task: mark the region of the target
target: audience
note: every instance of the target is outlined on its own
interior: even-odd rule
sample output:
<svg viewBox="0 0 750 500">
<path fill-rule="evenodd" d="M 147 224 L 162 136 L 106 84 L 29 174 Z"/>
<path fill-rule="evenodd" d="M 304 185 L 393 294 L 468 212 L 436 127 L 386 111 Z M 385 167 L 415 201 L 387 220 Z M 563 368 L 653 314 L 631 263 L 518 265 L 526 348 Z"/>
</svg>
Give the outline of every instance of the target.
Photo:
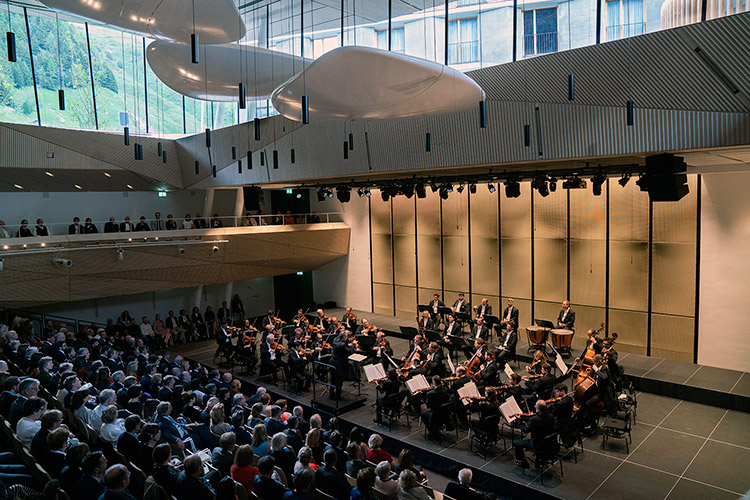
<svg viewBox="0 0 750 500">
<path fill-rule="evenodd" d="M 213 500 L 215 497 L 215 491 L 206 480 L 202 477 L 203 469 L 200 456 L 196 455 L 191 455 L 184 460 L 184 470 L 178 474 L 175 497 L 179 500 Z"/>
<path fill-rule="evenodd" d="M 120 464 L 116 464 L 106 470 L 104 481 L 106 489 L 100 500 L 136 500 L 136 498 L 126 490 L 130 483 L 130 473 L 124 465 Z"/>
<path fill-rule="evenodd" d="M 458 483 L 449 483 L 446 487 L 445 494 L 455 499 L 468 500 L 484 500 L 484 496 L 472 488 L 470 486 L 473 475 L 471 469 L 465 468 L 458 472 Z"/>
<path fill-rule="evenodd" d="M 232 432 L 223 433 L 220 439 L 220 446 L 213 449 L 211 462 L 213 467 L 215 468 L 225 477 L 230 475 L 230 470 L 235 462 L 234 451 L 236 440 L 236 435 Z M 250 450 L 252 454 L 252 448 Z"/>
<path fill-rule="evenodd" d="M 288 490 L 283 484 L 273 477 L 275 462 L 273 456 L 265 456 L 259 459 L 258 466 L 259 475 L 255 477 L 254 486 L 254 492 L 260 499 L 267 500 L 283 500 L 284 496 Z"/>
<path fill-rule="evenodd" d="M 376 479 L 376 474 L 372 468 L 366 468 L 359 470 L 357 477 L 356 478 L 356 487 L 351 492 L 350 500 L 377 500 L 373 490 Z"/>
<path fill-rule="evenodd" d="M 41 417 L 47 408 L 47 401 L 35 396 L 25 400 L 22 409 L 22 418 L 19 419 L 16 425 L 16 434 L 21 441 L 29 448 L 33 439 L 41 428 Z"/>
<path fill-rule="evenodd" d="M 431 500 L 425 489 L 418 484 L 417 477 L 412 471 L 407 469 L 402 471 L 399 476 L 399 480 L 398 481 L 399 487 L 397 496 L 398 500 Z"/>
<path fill-rule="evenodd" d="M 105 490 L 103 483 L 104 475 L 108 465 L 107 460 L 101 451 L 95 451 L 87 455 L 83 460 L 81 466 L 83 475 L 75 487 L 75 496 L 76 500 L 98 500 Z"/>
<path fill-rule="evenodd" d="M 385 493 L 389 499 L 394 500 L 397 498 L 399 485 L 397 480 L 396 480 L 391 477 L 392 471 L 390 462 L 386 461 L 381 461 L 375 469 L 376 476 L 375 483 L 375 488 Z"/>
<path fill-rule="evenodd" d="M 384 460 L 390 462 L 394 461 L 391 456 L 387 451 L 381 449 L 383 441 L 382 437 L 378 434 L 372 434 L 368 441 L 369 449 L 367 453 L 366 459 L 373 463 L 378 463 Z"/>
<path fill-rule="evenodd" d="M 232 478 L 243 486 L 249 495 L 253 492 L 255 477 L 259 475 L 259 470 L 251 464 L 253 464 L 254 456 L 250 445 L 245 444 L 239 447 L 234 458 L 234 463 L 230 469 L 230 474 Z"/>
</svg>

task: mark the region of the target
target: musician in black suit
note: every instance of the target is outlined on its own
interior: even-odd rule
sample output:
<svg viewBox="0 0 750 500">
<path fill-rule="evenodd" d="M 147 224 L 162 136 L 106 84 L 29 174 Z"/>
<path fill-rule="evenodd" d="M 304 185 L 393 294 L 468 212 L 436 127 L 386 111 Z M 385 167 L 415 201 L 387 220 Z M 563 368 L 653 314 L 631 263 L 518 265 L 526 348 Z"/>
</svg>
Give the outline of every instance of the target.
<svg viewBox="0 0 750 500">
<path fill-rule="evenodd" d="M 513 322 L 508 322 L 499 339 L 498 348 L 497 361 L 503 366 L 515 355 L 518 338 L 517 331 Z"/>
<path fill-rule="evenodd" d="M 439 437 L 440 428 L 447 419 L 450 412 L 446 404 L 450 402 L 451 391 L 444 385 L 440 376 L 436 375 L 431 378 L 433 388 L 426 393 L 425 400 L 425 404 L 428 408 L 423 415 L 423 419 L 428 430 L 428 439 L 433 440 Z"/>
<path fill-rule="evenodd" d="M 84 234 L 83 226 L 80 225 L 80 218 L 78 217 L 74 217 L 73 222 L 73 224 L 69 225 L 68 229 L 68 233 L 69 235 L 78 234 Z"/>
<path fill-rule="evenodd" d="M 384 332 L 381 331 L 376 333 L 376 340 L 371 350 L 370 357 L 362 363 L 363 365 L 367 365 L 375 363 L 381 363 L 386 371 L 390 364 L 388 357 L 393 357 L 393 350 Z"/>
<path fill-rule="evenodd" d="M 566 447 L 571 446 L 575 443 L 576 433 L 575 425 L 572 420 L 574 407 L 574 402 L 572 397 L 568 394 L 566 385 L 560 384 L 554 388 L 554 396 L 557 401 L 553 401 L 550 406 L 552 413 L 555 418 L 555 429 L 558 433 L 561 441 Z"/>
<path fill-rule="evenodd" d="M 387 379 L 378 383 L 376 387 L 377 393 L 382 393 L 382 396 L 378 395 L 376 399 L 376 415 L 375 422 L 379 424 L 382 422 L 383 406 L 392 408 L 400 405 L 406 394 L 401 389 L 401 382 L 395 369 L 392 368 L 387 371 Z"/>
<path fill-rule="evenodd" d="M 562 302 L 562 308 L 558 316 L 557 323 L 557 328 L 562 329 L 570 330 L 574 330 L 575 317 L 575 313 L 570 307 L 570 303 L 567 299 Z"/>
<path fill-rule="evenodd" d="M 537 399 L 545 400 L 551 397 L 552 390 L 555 384 L 555 378 L 551 372 L 551 366 L 547 363 L 541 363 L 541 377 L 535 379 L 527 384 L 529 394 L 524 397 L 529 405 L 533 404 Z"/>
<path fill-rule="evenodd" d="M 519 317 L 519 310 L 514 305 L 514 300 L 511 298 L 507 298 L 507 306 L 504 310 L 501 322 L 504 326 L 513 321 L 516 329 L 518 327 Z"/>
<path fill-rule="evenodd" d="M 545 438 L 554 432 L 554 418 L 547 408 L 545 401 L 540 400 L 535 403 L 536 414 L 529 419 L 526 423 L 521 426 L 523 433 L 531 433 L 531 439 L 515 440 L 513 443 L 515 450 L 516 465 L 525 468 L 529 468 L 529 464 L 524 453 L 526 449 L 538 449 Z"/>
<path fill-rule="evenodd" d="M 465 300 L 465 296 L 463 293 L 459 293 L 457 299 L 454 303 L 452 307 L 453 311 L 458 313 L 469 314 L 471 309 L 469 302 Z"/>
<path fill-rule="evenodd" d="M 471 338 L 475 339 L 476 338 L 480 338 L 483 340 L 487 341 L 489 334 L 489 330 L 484 323 L 484 318 L 480 316 L 476 320 L 476 324 L 471 330 Z"/>
<path fill-rule="evenodd" d="M 492 306 L 488 302 L 488 298 L 482 298 L 480 305 L 474 306 L 474 310 L 477 318 L 488 316 L 492 315 Z"/>
<path fill-rule="evenodd" d="M 28 226 L 28 220 L 24 219 L 23 219 L 19 228 L 17 232 L 17 237 L 21 238 L 24 237 L 33 237 L 34 235 L 32 231 Z"/>
<path fill-rule="evenodd" d="M 598 336 L 598 330 L 589 329 L 587 333 L 588 337 L 586 345 L 581 355 L 577 359 L 576 357 L 576 362 L 584 357 L 587 350 L 592 349 L 595 354 L 601 354 L 603 349 L 603 342 Z"/>
<path fill-rule="evenodd" d="M 292 341 L 289 354 L 287 358 L 287 362 L 289 366 L 289 378 L 292 382 L 292 390 L 300 394 L 303 390 L 308 391 L 310 387 L 311 379 L 310 375 L 305 372 L 305 367 L 307 363 L 307 358 L 299 353 L 300 346 L 298 345 L 296 341 Z"/>
<path fill-rule="evenodd" d="M 288 373 L 289 367 L 287 363 L 282 360 L 282 349 L 279 344 L 275 345 L 275 337 L 273 333 L 269 333 L 264 341 L 261 345 L 261 354 L 260 352 L 261 366 L 260 370 L 261 375 L 271 374 L 275 384 L 278 380 L 277 369 L 281 367 L 288 379 Z"/>
<path fill-rule="evenodd" d="M 434 329 L 434 322 L 431 316 L 429 311 L 426 310 L 422 312 L 422 316 L 418 320 L 418 328 L 420 332 L 423 332 Z"/>
<path fill-rule="evenodd" d="M 425 354 L 426 347 L 424 345 L 424 338 L 420 335 L 416 335 L 410 343 L 408 351 L 406 355 L 401 358 L 401 361 L 404 365 L 408 362 L 414 365 L 418 364 L 418 360 Z"/>
<path fill-rule="evenodd" d="M 435 342 L 431 342 L 427 349 L 427 353 L 425 353 L 421 360 L 421 365 L 418 369 L 412 370 L 411 374 L 413 375 L 422 374 L 426 376 L 432 376 L 437 375 L 441 377 L 445 375 L 445 367 L 443 363 L 444 359 L 440 346 Z"/>
<path fill-rule="evenodd" d="M 331 364 L 335 366 L 332 372 L 332 380 L 334 387 L 330 396 L 332 400 L 339 400 L 341 397 L 341 393 L 344 380 L 347 379 L 349 371 L 349 356 L 355 352 L 355 348 L 351 345 L 350 332 L 343 330 L 334 340 L 332 346 Z"/>
<path fill-rule="evenodd" d="M 436 293 L 433 297 L 433 299 L 429 304 L 430 308 L 431 308 L 430 312 L 433 320 L 436 324 L 439 323 L 439 313 L 438 311 L 440 307 L 445 307 L 444 301 L 440 300 L 440 295 Z"/>
<path fill-rule="evenodd" d="M 489 387 L 495 387 L 500 385 L 499 378 L 500 367 L 496 361 L 496 357 L 495 352 L 488 350 L 485 354 L 485 362 L 484 366 L 480 372 L 480 380 L 478 384 L 480 388 Z"/>
<path fill-rule="evenodd" d="M 103 231 L 105 233 L 115 233 L 120 231 L 120 227 L 119 226 L 116 222 L 114 217 L 110 217 L 108 222 L 105 223 Z"/>
<path fill-rule="evenodd" d="M 454 342 L 450 340 L 449 336 L 460 336 L 462 332 L 460 323 L 456 321 L 453 314 L 449 314 L 446 319 L 443 334 L 443 339 L 440 344 L 448 348 L 452 354 L 457 349 L 461 349 L 465 346 L 458 345 Z"/>
</svg>

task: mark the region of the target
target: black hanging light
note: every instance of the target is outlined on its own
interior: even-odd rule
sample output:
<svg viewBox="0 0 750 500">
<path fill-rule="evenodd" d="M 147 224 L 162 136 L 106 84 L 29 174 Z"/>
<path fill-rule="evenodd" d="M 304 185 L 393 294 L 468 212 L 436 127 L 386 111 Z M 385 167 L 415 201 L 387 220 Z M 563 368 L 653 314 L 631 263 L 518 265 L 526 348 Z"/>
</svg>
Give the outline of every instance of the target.
<svg viewBox="0 0 750 500">
<path fill-rule="evenodd" d="M 303 95 L 301 99 L 302 109 L 302 123 L 305 124 L 309 124 L 309 99 L 307 95 Z"/>
<path fill-rule="evenodd" d="M 530 126 L 531 125 L 528 124 L 524 125 L 524 146 L 526 147 L 530 147 Z"/>
<path fill-rule="evenodd" d="M 193 26 L 193 32 L 190 37 L 191 41 L 191 59 L 193 64 L 199 64 L 199 40 L 197 32 L 196 34 L 195 7 L 195 1 L 193 0 L 192 4 Z"/>
<path fill-rule="evenodd" d="M 10 9 L 10 4 L 11 3 L 7 2 L 8 14 L 8 32 L 6 32 L 7 52 L 8 62 L 17 62 L 16 47 L 15 38 L 15 34 L 12 30 L 11 14 Z"/>
<path fill-rule="evenodd" d="M 480 128 L 486 128 L 486 103 L 484 100 L 480 101 L 479 102 L 479 116 Z"/>
<path fill-rule="evenodd" d="M 256 117 L 254 119 L 254 137 L 256 141 L 259 141 L 261 137 L 260 129 L 261 127 L 261 122 L 260 118 Z"/>
<path fill-rule="evenodd" d="M 574 81 L 574 76 L 573 74 L 569 74 L 568 79 L 568 100 L 573 101 L 575 96 Z"/>
<path fill-rule="evenodd" d="M 234 146 L 231 147 L 231 152 L 232 160 L 236 160 L 237 159 L 236 152 L 236 147 Z"/>
<path fill-rule="evenodd" d="M 209 148 L 211 147 L 211 130 L 208 128 L 206 128 L 205 131 L 205 137 L 206 147 Z"/>
<path fill-rule="evenodd" d="M 157 142 L 157 148 L 158 156 L 162 156 L 163 154 L 163 145 L 161 141 Z"/>
<path fill-rule="evenodd" d="M 216 165 L 212 165 L 212 177 L 215 178 L 217 177 L 217 170 Z"/>
<path fill-rule="evenodd" d="M 344 141 L 343 144 L 343 157 L 345 160 L 349 158 L 349 150 L 348 141 Z"/>
<path fill-rule="evenodd" d="M 627 126 L 633 126 L 634 124 L 634 103 L 632 100 L 628 100 L 626 104 L 626 114 Z"/>
<path fill-rule="evenodd" d="M 252 151 L 247 150 L 247 168 L 248 170 L 252 170 L 253 166 L 252 161 Z"/>
<path fill-rule="evenodd" d="M 195 170 L 195 174 L 198 175 L 200 174 L 200 164 L 198 160 L 196 160 L 194 164 Z"/>
<path fill-rule="evenodd" d="M 427 152 L 431 152 L 431 133 L 427 132 L 426 134 L 425 141 L 425 151 Z"/>
<path fill-rule="evenodd" d="M 163 163 L 167 164 L 167 153 L 165 149 L 162 153 L 162 159 Z"/>
<path fill-rule="evenodd" d="M 354 134 L 350 132 L 348 135 L 348 144 L 349 150 L 354 150 L 353 135 Z"/>
<path fill-rule="evenodd" d="M 60 48 L 59 18 L 56 13 L 56 31 L 57 41 L 58 63 L 58 104 L 59 110 L 64 111 L 65 109 L 65 97 L 64 88 L 62 77 L 61 53 Z"/>
<path fill-rule="evenodd" d="M 242 174 L 242 170 L 243 164 L 242 166 L 242 161 L 241 159 L 237 161 L 238 167 L 238 174 Z"/>
<path fill-rule="evenodd" d="M 124 145 L 129 147 L 130 143 L 129 127 L 125 126 L 124 129 Z"/>
<path fill-rule="evenodd" d="M 293 165 L 296 161 L 296 157 L 295 150 L 293 147 L 290 152 L 290 160 Z"/>
<path fill-rule="evenodd" d="M 246 109 L 246 102 L 245 95 L 246 93 L 245 88 L 245 84 L 242 82 L 240 82 L 238 88 L 239 109 Z"/>
<path fill-rule="evenodd" d="M 277 169 L 279 168 L 278 151 L 279 150 L 274 150 L 272 151 L 273 169 Z"/>
<path fill-rule="evenodd" d="M 265 152 L 262 151 L 260 154 L 260 164 L 261 166 L 265 166 Z"/>
</svg>

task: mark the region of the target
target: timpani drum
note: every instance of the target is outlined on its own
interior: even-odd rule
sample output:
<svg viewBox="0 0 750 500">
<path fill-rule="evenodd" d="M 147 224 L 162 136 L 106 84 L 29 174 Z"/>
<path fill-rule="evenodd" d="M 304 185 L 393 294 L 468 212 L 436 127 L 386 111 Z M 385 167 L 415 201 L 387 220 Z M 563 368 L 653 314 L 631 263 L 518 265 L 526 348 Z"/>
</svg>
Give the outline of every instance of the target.
<svg viewBox="0 0 750 500">
<path fill-rule="evenodd" d="M 526 328 L 529 346 L 529 350 L 535 349 L 539 347 L 543 349 L 546 345 L 546 344 L 550 330 L 551 329 L 547 328 L 533 325 Z"/>
<path fill-rule="evenodd" d="M 565 352 L 569 353 L 571 348 L 574 332 L 570 330 L 562 329 L 551 329 L 550 334 L 551 340 L 553 345 L 558 351 Z"/>
</svg>

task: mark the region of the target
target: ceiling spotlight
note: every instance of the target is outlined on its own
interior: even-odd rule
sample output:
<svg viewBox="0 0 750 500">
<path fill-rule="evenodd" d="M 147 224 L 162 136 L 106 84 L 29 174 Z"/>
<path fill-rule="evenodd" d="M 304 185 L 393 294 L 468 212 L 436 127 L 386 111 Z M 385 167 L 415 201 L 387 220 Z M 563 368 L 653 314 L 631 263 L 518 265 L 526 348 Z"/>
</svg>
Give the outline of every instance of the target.
<svg viewBox="0 0 750 500">
<path fill-rule="evenodd" d="M 369 198 L 371 195 L 371 194 L 370 190 L 366 188 L 364 192 L 365 192 L 365 196 Z"/>
<path fill-rule="evenodd" d="M 623 187 L 625 187 L 628 183 L 632 174 L 625 172 L 624 174 L 623 172 L 621 179 L 618 180 L 618 183 Z"/>
<path fill-rule="evenodd" d="M 45 246 L 46 248 L 46 243 L 41 243 L 40 246 L 44 248 Z"/>
<path fill-rule="evenodd" d="M 505 193 L 507 198 L 516 198 L 520 197 L 520 184 L 517 180 L 510 179 L 505 182 Z"/>
<path fill-rule="evenodd" d="M 342 203 L 346 203 L 350 201 L 351 197 L 351 190 L 348 188 L 342 188 L 340 187 L 336 189 L 336 194 L 338 201 Z"/>
<path fill-rule="evenodd" d="M 72 267 L 73 263 L 71 260 L 58 257 L 52 258 L 52 262 L 57 265 L 64 267 Z"/>
<path fill-rule="evenodd" d="M 648 191 L 648 182 L 646 177 L 642 174 L 641 174 L 636 182 L 636 184 L 640 189 L 640 191 Z"/>
<path fill-rule="evenodd" d="M 445 186 L 446 191 L 449 193 L 453 192 L 453 187 L 452 183 L 449 183 L 445 185 Z"/>
<path fill-rule="evenodd" d="M 444 200 L 447 200 L 449 195 L 448 193 L 449 193 L 448 189 L 445 187 L 441 187 L 439 192 L 439 196 Z"/>
<path fill-rule="evenodd" d="M 83 189 L 80 185 L 76 184 L 74 184 L 74 187 L 80 190 Z"/>
<path fill-rule="evenodd" d="M 423 183 L 419 183 L 415 185 L 415 190 L 417 197 L 422 199 L 426 198 L 426 193 L 425 186 Z"/>
<path fill-rule="evenodd" d="M 297 199 L 301 199 L 302 197 L 302 192 L 299 188 L 297 191 L 296 189 L 296 195 L 295 195 Z"/>
<path fill-rule="evenodd" d="M 573 177 L 564 181 L 562 185 L 562 189 L 584 189 L 586 186 L 586 181 L 577 177 Z"/>
<path fill-rule="evenodd" d="M 389 200 L 390 196 L 387 191 L 383 188 L 381 188 L 381 197 L 384 202 L 390 201 Z"/>
<path fill-rule="evenodd" d="M 463 184 L 460 184 L 458 188 L 457 187 L 457 192 L 460 193 L 462 193 L 463 192 L 465 187 L 464 186 Z"/>
<path fill-rule="evenodd" d="M 541 197 L 547 197 L 550 193 L 547 181 L 543 180 L 537 189 Z"/>
<path fill-rule="evenodd" d="M 111 174 L 107 172 L 103 172 L 103 173 L 106 177 L 111 178 Z"/>
<path fill-rule="evenodd" d="M 327 190 L 327 194 L 326 192 L 328 198 L 332 198 L 334 195 L 333 191 L 331 190 Z"/>
<path fill-rule="evenodd" d="M 132 185 L 128 184 L 126 186 L 130 189 L 132 189 L 130 190 L 134 189 Z"/>
<path fill-rule="evenodd" d="M 409 200 L 414 194 L 414 185 L 410 184 L 405 184 L 401 186 L 401 191 Z"/>
<path fill-rule="evenodd" d="M 431 191 L 433 192 L 433 193 L 438 191 L 438 186 L 433 180 L 430 184 Z"/>
<path fill-rule="evenodd" d="M 8 250 L 9 248 L 9 246 L 8 245 L 4 245 L 3 248 L 3 250 Z"/>
<path fill-rule="evenodd" d="M 557 188 L 557 179 L 553 177 L 550 177 L 549 182 L 549 191 L 551 192 L 555 192 Z"/>
<path fill-rule="evenodd" d="M 54 174 L 53 173 L 49 171 L 45 171 L 45 174 L 50 177 L 54 177 Z"/>
<path fill-rule="evenodd" d="M 469 185 L 469 188 L 470 194 L 476 194 L 476 189 L 477 191 L 476 184 L 473 183 Z"/>
<path fill-rule="evenodd" d="M 179 246 L 181 247 L 178 247 L 178 254 L 183 255 L 185 254 L 185 248 L 183 246 Z"/>
<path fill-rule="evenodd" d="M 597 172 L 592 179 L 592 192 L 594 196 L 600 196 L 602 193 L 602 185 L 606 180 L 606 176 L 601 172 Z"/>
<path fill-rule="evenodd" d="M 14 184 L 14 188 L 15 187 L 20 190 L 24 189 L 22 188 L 24 187 L 18 184 Z"/>
<path fill-rule="evenodd" d="M 494 193 L 496 190 L 494 184 L 488 184 L 488 189 L 490 193 Z"/>
<path fill-rule="evenodd" d="M 317 198 L 319 202 L 322 202 L 326 200 L 327 196 L 326 195 L 326 191 L 322 188 L 317 191 Z"/>
<path fill-rule="evenodd" d="M 365 194 L 364 192 L 360 187 L 357 191 L 358 196 L 361 198 L 365 196 Z"/>
<path fill-rule="evenodd" d="M 121 248 L 117 248 L 117 257 L 119 261 L 122 261 L 124 258 L 124 250 Z"/>
<path fill-rule="evenodd" d="M 219 246 L 215 244 L 212 247 L 212 251 L 213 253 L 217 253 L 219 250 Z"/>
</svg>

